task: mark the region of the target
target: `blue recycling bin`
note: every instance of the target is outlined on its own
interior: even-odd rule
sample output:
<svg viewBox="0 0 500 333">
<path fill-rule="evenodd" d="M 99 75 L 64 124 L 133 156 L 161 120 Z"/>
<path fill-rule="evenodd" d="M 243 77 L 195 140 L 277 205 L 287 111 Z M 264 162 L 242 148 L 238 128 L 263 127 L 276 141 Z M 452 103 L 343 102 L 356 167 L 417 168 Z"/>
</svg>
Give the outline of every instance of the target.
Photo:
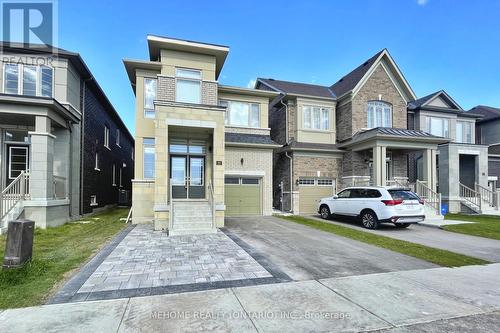
<svg viewBox="0 0 500 333">
<path fill-rule="evenodd" d="M 441 204 L 441 213 L 442 215 L 446 215 L 448 212 L 448 204 Z"/>
</svg>

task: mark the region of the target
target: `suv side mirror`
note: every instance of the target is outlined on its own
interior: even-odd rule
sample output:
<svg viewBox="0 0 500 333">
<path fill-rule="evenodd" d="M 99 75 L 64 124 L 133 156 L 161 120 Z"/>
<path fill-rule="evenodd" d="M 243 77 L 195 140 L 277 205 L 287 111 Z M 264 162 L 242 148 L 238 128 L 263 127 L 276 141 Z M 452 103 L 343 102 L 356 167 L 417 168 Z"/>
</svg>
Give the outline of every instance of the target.
<svg viewBox="0 0 500 333">
<path fill-rule="evenodd" d="M 332 199 L 337 199 L 338 197 L 338 195 L 334 195 L 333 194 Z"/>
</svg>

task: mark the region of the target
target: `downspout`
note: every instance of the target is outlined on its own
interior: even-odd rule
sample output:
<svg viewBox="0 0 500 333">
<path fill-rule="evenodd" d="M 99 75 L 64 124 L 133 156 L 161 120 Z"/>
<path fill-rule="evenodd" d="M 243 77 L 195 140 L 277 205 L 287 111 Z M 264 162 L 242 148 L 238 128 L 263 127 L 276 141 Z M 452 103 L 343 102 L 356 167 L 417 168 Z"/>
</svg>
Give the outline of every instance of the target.
<svg viewBox="0 0 500 333">
<path fill-rule="evenodd" d="M 290 194 L 289 198 L 290 204 L 290 211 L 293 212 L 293 160 L 292 158 L 286 150 L 285 155 L 289 160 L 290 180 L 289 178 L 290 188 Z M 284 106 L 285 110 L 285 125 L 286 145 L 289 145 L 289 137 L 288 126 L 289 128 L 288 119 L 288 108 L 287 104 L 283 102 L 283 98 L 285 97 L 284 95 L 282 99 L 280 99 L 280 103 Z"/>
</svg>

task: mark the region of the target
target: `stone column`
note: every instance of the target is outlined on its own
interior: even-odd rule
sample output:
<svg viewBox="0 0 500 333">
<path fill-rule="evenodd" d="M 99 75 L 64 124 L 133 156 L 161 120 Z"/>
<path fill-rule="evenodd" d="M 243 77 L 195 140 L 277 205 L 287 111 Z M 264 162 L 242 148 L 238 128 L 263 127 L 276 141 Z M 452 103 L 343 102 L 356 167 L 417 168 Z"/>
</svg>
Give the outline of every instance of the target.
<svg viewBox="0 0 500 333">
<path fill-rule="evenodd" d="M 374 185 L 379 186 L 386 186 L 386 146 L 374 146 L 373 149 L 373 181 Z"/>
<path fill-rule="evenodd" d="M 436 163 L 436 150 L 432 149 L 426 149 L 423 154 L 423 181 L 427 181 L 427 186 L 436 192 L 437 188 L 437 184 Z"/>
<path fill-rule="evenodd" d="M 55 136 L 50 133 L 51 129 L 51 121 L 48 117 L 42 116 L 36 116 L 35 121 L 35 131 L 29 133 L 31 140 L 31 154 L 30 177 L 30 194 L 32 200 L 49 200 L 53 199 L 54 192 L 53 177 L 54 143 Z"/>
</svg>

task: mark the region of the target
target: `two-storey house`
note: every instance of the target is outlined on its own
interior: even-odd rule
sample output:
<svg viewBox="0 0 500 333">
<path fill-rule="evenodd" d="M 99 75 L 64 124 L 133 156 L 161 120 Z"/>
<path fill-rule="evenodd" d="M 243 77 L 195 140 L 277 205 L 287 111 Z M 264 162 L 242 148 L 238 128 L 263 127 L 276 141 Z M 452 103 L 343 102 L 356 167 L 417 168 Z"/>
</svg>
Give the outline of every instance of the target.
<svg viewBox="0 0 500 333">
<path fill-rule="evenodd" d="M 272 152 L 278 145 L 271 140 L 268 124 L 268 104 L 279 95 L 275 92 L 225 86 L 219 84 L 218 79 L 229 51 L 227 46 L 216 45 L 149 35 L 147 39 L 149 48 L 149 60 L 123 60 L 136 98 L 136 132 L 135 173 L 133 181 L 133 221 L 137 223 L 153 221 L 156 230 L 168 230 L 170 235 L 193 233 L 215 232 L 216 227 L 224 226 L 224 216 L 270 215 L 272 211 Z"/>
<path fill-rule="evenodd" d="M 91 213 L 94 209 L 117 204 L 120 190 L 130 190 L 133 165 L 131 161 L 134 142 L 132 137 L 79 54 L 53 47 L 7 43 L 2 43 L 0 47 L 2 54 L 0 61 L 0 183 L 2 191 L 0 197 L 0 231 L 7 227 L 7 222 L 21 216 L 34 220 L 37 227 L 56 226 L 82 214 Z"/>
</svg>

